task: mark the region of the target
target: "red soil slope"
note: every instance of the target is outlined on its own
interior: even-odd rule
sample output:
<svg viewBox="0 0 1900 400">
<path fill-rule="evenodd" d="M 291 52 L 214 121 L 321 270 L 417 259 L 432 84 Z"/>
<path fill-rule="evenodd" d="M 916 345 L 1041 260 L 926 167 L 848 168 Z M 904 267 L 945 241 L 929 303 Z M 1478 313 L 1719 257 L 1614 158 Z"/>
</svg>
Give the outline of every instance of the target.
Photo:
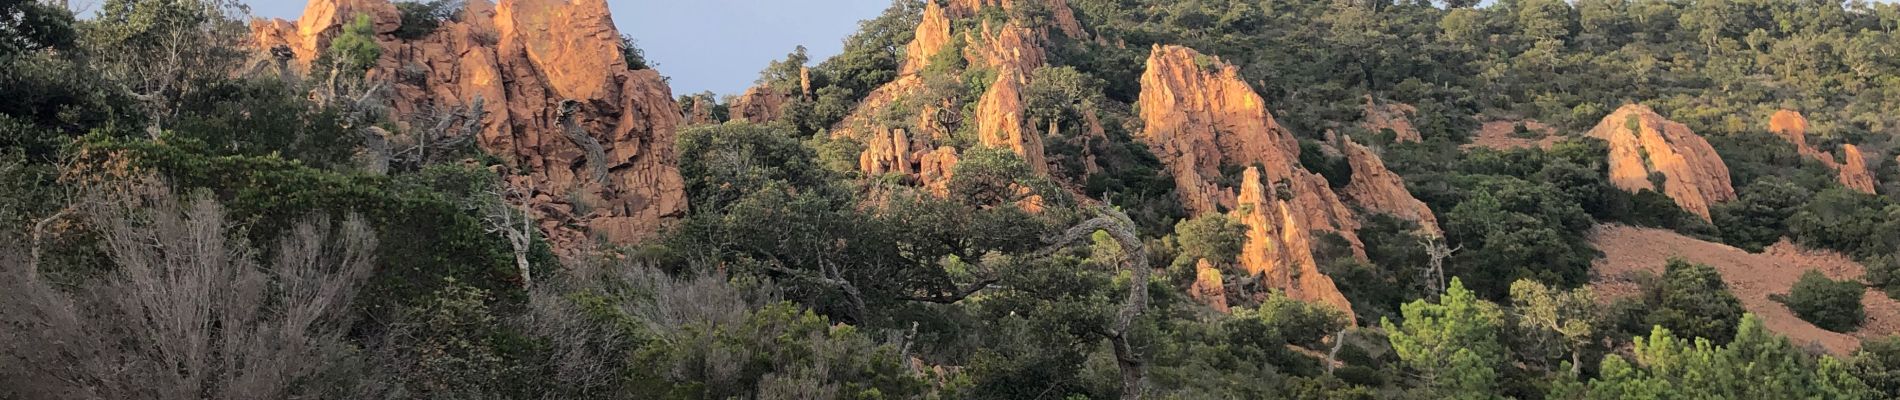
<svg viewBox="0 0 1900 400">
<path fill-rule="evenodd" d="M 1602 224 L 1592 233 L 1592 240 L 1606 256 L 1594 264 L 1596 278 L 1592 286 L 1604 301 L 1638 294 L 1637 285 L 1633 279 L 1638 271 L 1648 271 L 1660 275 L 1669 258 L 1676 257 L 1716 268 L 1747 311 L 1759 316 L 1770 330 L 1786 336 L 1798 345 L 1817 344 L 1832 354 L 1845 355 L 1857 349 L 1862 338 L 1880 337 L 1900 332 L 1900 304 L 1878 290 L 1868 289 L 1862 300 L 1869 318 L 1860 330 L 1846 334 L 1827 331 L 1802 320 L 1782 304 L 1769 299 L 1770 294 L 1785 293 L 1807 269 L 1817 269 L 1833 279 L 1858 279 L 1863 272 L 1863 266 L 1836 252 L 1808 250 L 1784 240 L 1757 254 L 1726 245 L 1699 240 L 1666 230 Z"/>
</svg>

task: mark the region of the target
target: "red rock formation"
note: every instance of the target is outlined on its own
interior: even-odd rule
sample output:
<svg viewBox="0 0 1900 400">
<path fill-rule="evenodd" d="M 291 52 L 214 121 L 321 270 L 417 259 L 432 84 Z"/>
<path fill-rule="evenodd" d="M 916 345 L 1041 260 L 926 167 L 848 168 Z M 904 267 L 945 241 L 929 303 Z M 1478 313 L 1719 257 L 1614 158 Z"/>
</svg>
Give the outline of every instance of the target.
<svg viewBox="0 0 1900 400">
<path fill-rule="evenodd" d="M 1229 312 L 1229 307 L 1224 286 L 1222 272 L 1206 259 L 1199 259 L 1196 265 L 1196 277 L 1188 292 L 1191 298 L 1223 313 Z"/>
<path fill-rule="evenodd" d="M 1345 313 L 1352 322 L 1354 313 L 1350 303 L 1337 288 L 1332 279 L 1320 271 L 1312 249 L 1312 236 L 1293 204 L 1270 195 L 1261 181 L 1262 177 L 1258 168 L 1250 167 L 1244 171 L 1238 202 L 1240 206 L 1232 214 L 1247 227 L 1247 240 L 1240 255 L 1241 266 L 1250 274 L 1261 276 L 1263 285 L 1283 291 L 1289 298 L 1329 305 Z"/>
<path fill-rule="evenodd" d="M 954 170 L 960 159 L 955 148 L 943 146 L 931 151 L 919 153 L 918 158 L 918 178 L 923 188 L 940 197 L 948 196 L 949 192 L 948 183 L 954 175 Z"/>
<path fill-rule="evenodd" d="M 1422 140 L 1422 136 L 1408 119 L 1416 113 L 1416 108 L 1410 105 L 1401 103 L 1393 103 L 1387 104 L 1376 102 L 1371 95 L 1364 96 L 1365 103 L 1362 108 L 1365 115 L 1365 120 L 1361 126 L 1372 132 L 1376 133 L 1389 129 L 1395 133 L 1394 142 L 1417 142 Z"/>
<path fill-rule="evenodd" d="M 1432 233 L 1440 232 L 1435 216 L 1427 205 L 1409 193 L 1402 178 L 1385 167 L 1380 157 L 1368 148 L 1353 142 L 1348 138 L 1343 140 L 1344 154 L 1353 172 L 1351 182 L 1341 191 L 1341 196 L 1351 203 L 1369 211 L 1387 214 L 1418 222 L 1421 228 Z"/>
<path fill-rule="evenodd" d="M 931 59 L 951 42 L 950 29 L 950 22 L 943 9 L 933 0 L 927 0 L 925 8 L 919 24 L 914 34 L 913 40 L 905 48 L 905 59 L 901 64 L 900 75 L 911 75 L 921 72 L 929 63 Z"/>
<path fill-rule="evenodd" d="M 1845 186 L 1851 189 L 1870 194 L 1876 193 L 1876 180 L 1867 165 L 1863 155 L 1857 145 L 1847 144 L 1842 147 L 1844 161 L 1839 172 L 1839 180 Z"/>
<path fill-rule="evenodd" d="M 980 141 L 983 145 L 1010 149 L 1024 160 L 1037 173 L 1048 174 L 1041 135 L 1023 121 L 1023 105 L 1020 97 L 1022 76 L 1014 67 L 1006 67 L 978 103 L 975 117 Z"/>
<path fill-rule="evenodd" d="M 792 99 L 792 95 L 776 90 L 768 85 L 758 85 L 749 88 L 740 96 L 732 100 L 731 110 L 736 120 L 743 120 L 755 123 L 764 123 L 776 120 L 783 115 L 783 106 Z"/>
<path fill-rule="evenodd" d="M 1812 147 L 1807 139 L 1807 133 L 1810 126 L 1808 120 L 1799 112 L 1785 109 L 1776 111 L 1771 117 L 1769 123 L 1769 130 L 1795 145 L 1799 154 L 1820 161 L 1831 169 L 1839 169 L 1839 164 L 1832 156 Z"/>
<path fill-rule="evenodd" d="M 1350 314 L 1352 308 L 1330 279 L 1320 272 L 1313 254 L 1314 231 L 1335 233 L 1346 239 L 1355 254 L 1363 256 L 1363 247 L 1356 235 L 1358 221 L 1323 178 L 1298 166 L 1299 146 L 1292 134 L 1279 125 L 1267 110 L 1263 99 L 1239 78 L 1237 68 L 1183 47 L 1156 46 L 1147 62 L 1138 108 L 1145 126 L 1139 137 L 1172 171 L 1185 207 L 1196 215 L 1231 209 L 1231 215 L 1247 226 L 1246 244 L 1241 255 L 1241 266 L 1247 273 L 1262 275 L 1264 284 L 1297 299 L 1326 303 Z M 1222 169 L 1246 165 L 1237 189 L 1223 184 Z"/>
<path fill-rule="evenodd" d="M 900 129 L 882 131 L 863 143 L 864 149 L 860 156 L 860 170 L 870 175 L 875 175 L 887 173 L 911 174 L 916 171 L 910 157 L 913 150 L 913 144 L 904 130 Z"/>
<path fill-rule="evenodd" d="M 1361 247 L 1355 233 L 1358 225 L 1350 211 L 1321 177 L 1298 166 L 1300 148 L 1292 134 L 1279 125 L 1266 109 L 1263 99 L 1239 78 L 1237 68 L 1180 46 L 1156 46 L 1148 61 L 1139 101 L 1140 116 L 1145 124 L 1139 138 L 1172 170 L 1185 209 L 1197 215 L 1236 207 L 1234 188 L 1219 185 L 1222 166 L 1264 166 L 1261 178 L 1293 200 L 1305 227 L 1341 234 L 1359 251 Z"/>
<path fill-rule="evenodd" d="M 1039 36 L 1033 31 L 1013 21 L 1005 24 L 999 29 L 992 29 L 986 20 L 979 32 L 966 32 L 966 42 L 973 44 L 965 47 L 965 57 L 971 65 L 980 65 L 999 71 L 1013 69 L 1020 73 L 1023 80 L 1028 78 L 1027 72 L 1032 71 L 1044 65 L 1046 58 L 1044 51 L 1035 38 Z M 975 37 L 980 33 L 982 37 Z"/>
<path fill-rule="evenodd" d="M 1213 58 L 1184 47 L 1156 45 L 1151 54 L 1142 77 L 1138 109 L 1145 126 L 1139 137 L 1172 171 L 1181 194 L 1184 208 L 1196 215 L 1234 207 L 1232 188 L 1222 188 L 1213 183 L 1220 179 L 1222 165 L 1274 165 L 1267 175 L 1268 180 L 1277 182 L 1288 177 L 1285 165 L 1296 165 L 1298 146 L 1292 135 L 1280 126 L 1266 110 L 1264 100 L 1239 78 L 1237 69 L 1220 62 L 1203 68 L 1197 61 L 1215 62 Z"/>
<path fill-rule="evenodd" d="M 1769 123 L 1770 130 L 1795 145 L 1799 154 L 1818 161 L 1829 168 L 1837 171 L 1839 181 L 1848 188 L 1870 194 L 1875 193 L 1875 180 L 1869 171 L 1864 159 L 1857 146 L 1845 145 L 1842 150 L 1843 161 L 1837 161 L 1834 156 L 1811 146 L 1807 139 L 1807 135 L 1810 125 L 1803 115 L 1798 112 L 1790 110 L 1780 110 L 1771 116 Z"/>
<path fill-rule="evenodd" d="M 1664 181 L 1659 191 L 1673 199 L 1682 208 L 1706 220 L 1710 218 L 1709 208 L 1714 204 L 1735 199 L 1736 194 L 1731 185 L 1728 168 L 1707 141 L 1688 129 L 1685 125 L 1665 119 L 1646 106 L 1630 103 L 1605 117 L 1588 135 L 1608 141 L 1611 182 L 1625 191 L 1634 192 L 1645 189 L 1657 190 L 1651 174 Z"/>
<path fill-rule="evenodd" d="M 683 117 L 664 81 L 655 70 L 629 70 L 621 54 L 619 38 L 604 0 L 503 0 L 498 6 L 481 0 L 469 2 L 460 21 L 445 21 L 435 33 L 413 41 L 393 37 L 401 16 L 387 0 L 313 0 L 297 23 L 275 20 L 253 23 L 254 40 L 260 50 L 280 46 L 292 49 L 300 67 L 308 71 L 310 63 L 354 15 L 368 15 L 377 28 L 384 52 L 367 76 L 393 84 L 392 104 L 399 121 L 426 110 L 464 108 L 480 99 L 485 112 L 477 140 L 482 149 L 531 174 L 509 177 L 509 183 L 527 194 L 548 238 L 565 251 L 591 244 L 598 238 L 615 243 L 632 243 L 650 236 L 665 222 L 685 213 L 684 189 L 671 143 Z M 589 165 L 588 146 L 601 148 L 603 165 Z M 606 180 L 593 178 L 603 170 Z"/>
<path fill-rule="evenodd" d="M 690 110 L 686 115 L 685 125 L 689 126 L 715 124 L 720 122 L 714 119 L 712 112 L 712 105 L 714 100 L 707 96 L 695 96 L 692 100 L 692 106 Z"/>
</svg>

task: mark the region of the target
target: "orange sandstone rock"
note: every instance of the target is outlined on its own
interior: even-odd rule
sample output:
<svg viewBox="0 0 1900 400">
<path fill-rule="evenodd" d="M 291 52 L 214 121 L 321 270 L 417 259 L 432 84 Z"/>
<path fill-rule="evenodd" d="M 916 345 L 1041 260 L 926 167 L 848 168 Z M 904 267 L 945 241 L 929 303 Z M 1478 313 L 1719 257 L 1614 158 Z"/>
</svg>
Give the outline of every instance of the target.
<svg viewBox="0 0 1900 400">
<path fill-rule="evenodd" d="M 1022 78 L 1017 70 L 1012 67 L 1006 67 L 978 103 L 975 117 L 978 128 L 978 135 L 982 144 L 993 147 L 1008 148 L 1021 157 L 1037 173 L 1048 174 L 1041 135 L 1023 121 L 1023 106 L 1020 95 Z"/>
<path fill-rule="evenodd" d="M 905 47 L 905 60 L 901 63 L 900 74 L 905 75 L 915 74 L 927 67 L 931 59 L 951 41 L 950 22 L 945 10 L 933 0 L 927 0 L 919 25 L 916 30 L 912 42 Z"/>
<path fill-rule="evenodd" d="M 1422 140 L 1422 136 L 1408 119 L 1417 112 L 1415 107 L 1407 104 L 1399 103 L 1384 104 L 1375 101 L 1372 96 L 1366 95 L 1363 107 L 1365 118 L 1363 125 L 1367 130 L 1377 133 L 1386 130 L 1391 130 L 1394 134 L 1394 142 L 1417 142 Z"/>
<path fill-rule="evenodd" d="M 1780 110 L 1771 116 L 1769 123 L 1770 130 L 1795 145 L 1800 155 L 1820 161 L 1825 166 L 1838 172 L 1838 180 L 1846 187 L 1869 194 L 1876 193 L 1875 180 L 1870 172 L 1858 147 L 1853 145 L 1844 145 L 1842 151 L 1842 160 L 1837 161 L 1834 156 L 1811 146 L 1807 139 L 1807 134 L 1810 126 L 1806 118 L 1798 112 L 1790 110 Z"/>
<path fill-rule="evenodd" d="M 1222 272 L 1206 259 L 1199 259 L 1196 265 L 1196 277 L 1188 292 L 1190 297 L 1224 314 L 1230 310 L 1224 286 Z"/>
<path fill-rule="evenodd" d="M 755 123 L 764 123 L 776 120 L 783 115 L 783 107 L 792 99 L 792 95 L 776 90 L 768 85 L 757 85 L 747 89 L 744 93 L 732 100 L 731 109 L 735 120 L 743 120 Z"/>
<path fill-rule="evenodd" d="M 1347 241 L 1356 255 L 1363 257 L 1363 246 L 1355 235 L 1359 222 L 1322 177 L 1307 171 L 1297 163 L 1300 149 L 1295 138 L 1272 118 L 1261 97 L 1239 78 L 1237 68 L 1183 47 L 1156 46 L 1146 64 L 1139 103 L 1144 127 L 1138 138 L 1172 170 L 1185 208 L 1195 215 L 1226 211 L 1247 226 L 1246 242 L 1240 260 L 1243 271 L 1260 276 L 1267 287 L 1286 292 L 1289 297 L 1328 304 L 1350 314 L 1351 306 L 1326 275 L 1320 272 L 1313 252 L 1314 232 L 1336 233 Z M 1234 187 L 1224 185 L 1223 168 L 1244 167 L 1237 194 Z"/>
<path fill-rule="evenodd" d="M 1418 222 L 1422 230 L 1433 233 L 1440 232 L 1436 218 L 1428 206 L 1409 193 L 1402 178 L 1385 167 L 1380 157 L 1370 149 L 1345 138 L 1343 151 L 1353 173 L 1351 181 L 1340 194 L 1349 202 L 1369 211 L 1387 214 Z"/>
<path fill-rule="evenodd" d="M 1325 304 L 1345 313 L 1352 322 L 1354 313 L 1350 303 L 1337 288 L 1333 280 L 1319 270 L 1317 261 L 1313 255 L 1311 234 L 1297 213 L 1294 205 L 1271 194 L 1261 182 L 1262 176 L 1258 168 L 1250 167 L 1244 170 L 1239 198 L 1240 206 L 1232 215 L 1246 226 L 1246 242 L 1240 255 L 1241 265 L 1249 274 L 1260 276 L 1266 286 L 1283 291 L 1289 298 Z"/>
<path fill-rule="evenodd" d="M 1841 165 L 1839 173 L 1839 180 L 1845 186 L 1851 189 L 1870 194 L 1876 193 L 1876 180 L 1868 167 L 1861 151 L 1856 145 L 1848 144 L 1842 146 L 1842 152 L 1845 160 Z"/>
<path fill-rule="evenodd" d="M 313 0 L 299 21 L 258 21 L 251 27 L 259 50 L 280 46 L 291 49 L 300 70 L 328 67 L 309 64 L 355 15 L 368 15 L 379 31 L 377 39 L 384 52 L 367 77 L 391 84 L 391 104 L 398 121 L 430 111 L 463 109 L 480 101 L 483 113 L 479 132 L 473 132 L 479 147 L 530 173 L 507 178 L 541 220 L 544 233 L 565 255 L 603 239 L 612 243 L 633 243 L 651 236 L 665 223 L 685 213 L 685 191 L 671 143 L 684 118 L 661 76 L 653 70 L 629 70 L 620 52 L 619 36 L 604 0 L 503 0 L 499 5 L 481 0 L 468 2 L 461 21 L 446 21 L 434 34 L 410 41 L 391 36 L 400 23 L 400 15 L 388 0 Z M 588 165 L 587 143 L 577 143 L 573 131 L 604 150 L 603 165 Z M 607 171 L 605 180 L 594 179 L 597 171 Z"/>
<path fill-rule="evenodd" d="M 1608 141 L 1611 182 L 1622 190 L 1633 192 L 1645 189 L 1656 190 L 1670 197 L 1682 208 L 1707 220 L 1710 216 L 1709 208 L 1714 204 L 1735 199 L 1737 194 L 1731 185 L 1728 168 L 1707 141 L 1688 129 L 1685 125 L 1665 119 L 1646 106 L 1629 103 L 1605 118 L 1588 135 Z M 1662 180 L 1662 188 L 1657 188 L 1654 180 Z"/>
</svg>

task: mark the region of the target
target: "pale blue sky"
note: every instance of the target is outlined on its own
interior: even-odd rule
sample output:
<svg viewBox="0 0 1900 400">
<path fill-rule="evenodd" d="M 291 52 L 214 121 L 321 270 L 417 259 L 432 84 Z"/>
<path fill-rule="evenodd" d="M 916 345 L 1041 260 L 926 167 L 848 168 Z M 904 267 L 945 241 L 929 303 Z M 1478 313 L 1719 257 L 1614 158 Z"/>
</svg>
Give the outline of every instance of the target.
<svg viewBox="0 0 1900 400">
<path fill-rule="evenodd" d="M 617 25 L 622 32 L 635 38 L 661 73 L 672 78 L 671 84 L 676 95 L 710 90 L 720 94 L 737 94 L 749 86 L 768 62 L 781 58 L 798 45 L 805 45 L 814 60 L 822 60 L 840 52 L 843 38 L 856 30 L 858 21 L 875 17 L 890 5 L 890 0 L 609 0 Z M 249 0 L 253 13 L 259 16 L 293 19 L 301 14 L 306 0 Z"/>
</svg>

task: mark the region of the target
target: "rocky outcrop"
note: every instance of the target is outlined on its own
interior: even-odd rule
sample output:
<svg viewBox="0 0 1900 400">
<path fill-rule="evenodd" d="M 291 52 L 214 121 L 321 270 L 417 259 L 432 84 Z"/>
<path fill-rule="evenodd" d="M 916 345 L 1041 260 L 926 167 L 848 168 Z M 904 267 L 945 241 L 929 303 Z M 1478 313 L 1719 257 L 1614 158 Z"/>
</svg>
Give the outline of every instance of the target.
<svg viewBox="0 0 1900 400">
<path fill-rule="evenodd" d="M 948 195 L 948 184 L 959 158 L 956 148 L 944 146 L 933 149 L 925 147 L 925 140 L 914 139 L 902 129 L 887 129 L 879 131 L 864 142 L 864 149 L 860 155 L 860 170 L 871 176 L 894 173 L 915 179 L 913 183 L 940 197 Z"/>
<path fill-rule="evenodd" d="M 1220 187 L 1221 167 L 1259 164 L 1276 167 L 1265 178 L 1275 182 L 1288 178 L 1285 166 L 1296 164 L 1298 145 L 1293 136 L 1278 124 L 1266 110 L 1264 100 L 1239 78 L 1237 69 L 1221 63 L 1203 67 L 1197 61 L 1214 62 L 1213 58 L 1184 47 L 1156 45 L 1153 49 L 1142 77 L 1138 108 L 1145 127 L 1139 137 L 1172 172 L 1185 209 L 1196 215 L 1235 207 L 1235 198 L 1231 187 Z"/>
<path fill-rule="evenodd" d="M 1844 160 L 1839 171 L 1839 180 L 1845 186 L 1851 189 L 1865 193 L 1872 194 L 1876 193 L 1876 180 L 1869 168 L 1859 147 L 1852 144 L 1842 145 L 1842 152 Z"/>
<path fill-rule="evenodd" d="M 956 149 L 936 145 L 962 124 L 974 124 L 981 145 L 1007 149 L 1019 155 L 1037 172 L 1047 174 L 1048 168 L 1044 154 L 1042 136 L 1036 129 L 1035 121 L 1026 121 L 1021 93 L 1033 72 L 1046 61 L 1037 34 L 1013 21 L 1004 23 L 1000 29 L 991 29 L 986 22 L 982 28 L 962 33 L 967 43 L 981 43 L 965 47 L 961 55 L 971 64 L 993 69 L 998 77 L 978 100 L 973 115 L 962 116 L 962 105 L 950 100 L 917 103 L 915 130 L 908 135 L 910 151 L 901 151 L 895 146 L 882 146 L 890 137 L 880 115 L 892 105 L 907 101 L 924 89 L 923 73 L 942 51 L 948 51 L 953 37 L 953 19 L 971 16 L 983 7 L 1012 7 L 1013 1 L 949 0 L 944 5 L 928 0 L 912 42 L 906 45 L 906 56 L 897 78 L 877 88 L 858 104 L 851 114 L 832 129 L 833 136 L 853 138 L 867 144 L 859 167 L 868 174 L 902 173 L 934 192 L 943 193 L 944 182 L 927 175 L 933 172 L 923 164 L 939 164 L 938 175 L 947 180 L 949 168 L 956 160 Z M 899 162 L 896 152 L 914 156 L 905 162 L 917 163 L 917 169 L 889 168 Z"/>
<path fill-rule="evenodd" d="M 1225 291 L 1222 272 L 1206 259 L 1199 259 L 1195 268 L 1196 273 L 1194 282 L 1190 286 L 1188 293 L 1191 298 L 1220 312 L 1225 313 L 1230 311 Z"/>
<path fill-rule="evenodd" d="M 1235 186 L 1219 184 L 1233 179 L 1222 175 L 1223 167 L 1262 165 L 1261 178 L 1283 196 L 1292 199 L 1306 227 L 1338 233 L 1359 248 L 1356 233 L 1358 225 L 1350 211 L 1324 179 L 1298 166 L 1299 144 L 1290 132 L 1278 124 L 1265 107 L 1264 100 L 1239 78 L 1237 68 L 1187 48 L 1176 46 L 1155 46 L 1141 80 L 1142 86 L 1138 107 L 1145 127 L 1138 137 L 1172 171 L 1185 209 L 1196 215 L 1236 208 Z"/>
<path fill-rule="evenodd" d="M 1401 103 L 1383 103 L 1375 101 L 1371 95 L 1367 95 L 1362 109 L 1364 113 L 1364 119 L 1362 126 L 1369 131 L 1377 133 L 1387 130 L 1393 131 L 1395 142 L 1417 142 L 1422 140 L 1422 136 L 1409 120 L 1416 112 L 1416 108 L 1410 105 Z"/>
<path fill-rule="evenodd" d="M 929 63 L 951 40 L 951 31 L 950 20 L 945 11 L 935 0 L 927 0 L 919 25 L 915 31 L 912 42 L 905 47 L 905 59 L 900 66 L 900 75 L 911 75 L 921 72 Z"/>
<path fill-rule="evenodd" d="M 394 37 L 401 16 L 387 0 L 313 0 L 299 21 L 257 21 L 252 28 L 258 49 L 290 48 L 299 67 L 306 70 L 346 22 L 365 14 L 374 22 L 383 54 L 367 76 L 392 85 L 391 106 L 399 122 L 423 113 L 482 105 L 482 120 L 475 140 L 483 150 L 528 173 L 506 179 L 541 220 L 542 231 L 562 251 L 588 246 L 599 240 L 629 244 L 646 238 L 686 210 L 684 189 L 671 143 L 684 115 L 657 71 L 629 69 L 620 51 L 619 36 L 604 0 L 502 0 L 499 5 L 480 0 L 469 2 L 460 19 L 444 22 L 436 32 L 413 41 Z"/>
<path fill-rule="evenodd" d="M 1656 190 L 1674 200 L 1681 208 L 1709 220 L 1711 205 L 1735 199 L 1736 194 L 1731 184 L 1728 168 L 1709 143 L 1685 126 L 1662 117 L 1649 108 L 1639 104 L 1628 104 L 1607 116 L 1589 132 L 1590 136 L 1605 140 L 1609 146 L 1610 179 L 1614 185 L 1625 191 Z"/>
<path fill-rule="evenodd" d="M 1020 93 L 1023 79 L 1020 72 L 1013 67 L 1004 67 L 999 76 L 979 101 L 975 117 L 978 129 L 979 139 L 983 145 L 1008 149 L 1020 156 L 1037 173 L 1046 175 L 1048 170 L 1045 158 L 1041 134 L 1035 131 L 1033 125 L 1027 125 L 1023 119 L 1023 106 Z"/>
<path fill-rule="evenodd" d="M 694 96 L 690 99 L 692 104 L 686 115 L 685 125 L 690 126 L 714 124 L 719 123 L 714 116 L 712 109 L 714 105 L 714 100 L 709 96 L 702 95 L 698 96 Z"/>
<path fill-rule="evenodd" d="M 1340 193 L 1345 200 L 1367 211 L 1387 214 L 1419 223 L 1421 229 L 1434 234 L 1440 233 L 1436 217 L 1427 205 L 1409 193 L 1402 178 L 1385 167 L 1381 158 L 1370 149 L 1347 138 L 1343 140 L 1343 153 L 1352 170 L 1352 179 Z"/>
<path fill-rule="evenodd" d="M 749 88 L 742 94 L 732 100 L 730 111 L 737 120 L 742 120 L 754 123 L 764 123 L 776 120 L 783 116 L 783 107 L 791 100 L 793 95 L 775 89 L 768 85 L 758 85 Z"/>
<path fill-rule="evenodd" d="M 1876 184 L 1858 147 L 1853 145 L 1844 145 L 1842 149 L 1842 159 L 1838 162 L 1833 155 L 1813 147 L 1807 139 L 1807 134 L 1810 126 L 1808 120 L 1799 112 L 1783 109 L 1773 114 L 1769 121 L 1769 130 L 1796 146 L 1798 154 L 1816 160 L 1829 168 L 1837 171 L 1839 181 L 1848 188 L 1871 194 L 1876 192 Z"/>
<path fill-rule="evenodd" d="M 1258 168 L 1249 166 L 1244 172 L 1238 202 L 1240 206 L 1232 215 L 1246 226 L 1246 242 L 1240 255 L 1240 265 L 1250 276 L 1259 276 L 1265 286 L 1284 292 L 1289 298 L 1328 305 L 1345 313 L 1350 321 L 1354 320 L 1351 304 L 1337 288 L 1333 280 L 1319 270 L 1312 248 L 1312 236 L 1294 204 L 1270 194 L 1261 180 L 1262 176 Z"/>
<path fill-rule="evenodd" d="M 1807 139 L 1807 135 L 1810 126 L 1808 121 L 1800 112 L 1782 109 L 1772 115 L 1769 121 L 1769 130 L 1786 140 L 1795 145 L 1799 154 L 1819 161 L 1831 169 L 1839 169 L 1839 164 L 1832 156 L 1813 147 Z"/>
<path fill-rule="evenodd" d="M 1196 215 L 1225 211 L 1248 227 L 1240 264 L 1245 272 L 1260 276 L 1266 287 L 1286 292 L 1292 298 L 1325 303 L 1350 313 L 1351 306 L 1319 269 L 1312 250 L 1316 232 L 1337 234 L 1346 240 L 1355 254 L 1363 256 L 1363 247 L 1356 235 L 1358 220 L 1322 176 L 1307 171 L 1298 164 L 1300 148 L 1294 136 L 1274 120 L 1261 97 L 1239 78 L 1237 68 L 1184 47 L 1155 45 L 1141 80 L 1142 87 L 1138 107 L 1144 125 L 1138 138 L 1172 171 L 1183 206 Z M 1222 173 L 1238 167 L 1246 167 L 1238 178 Z"/>
<path fill-rule="evenodd" d="M 964 55 L 971 65 L 981 65 L 997 71 L 1013 70 L 1019 73 L 1022 79 L 1028 79 L 1028 72 L 1043 66 L 1046 61 L 1046 54 L 1036 39 L 1037 33 L 1013 21 L 1006 23 L 999 29 L 993 29 L 986 20 L 978 32 L 966 32 L 966 43 L 972 43 L 964 48 Z"/>
</svg>

